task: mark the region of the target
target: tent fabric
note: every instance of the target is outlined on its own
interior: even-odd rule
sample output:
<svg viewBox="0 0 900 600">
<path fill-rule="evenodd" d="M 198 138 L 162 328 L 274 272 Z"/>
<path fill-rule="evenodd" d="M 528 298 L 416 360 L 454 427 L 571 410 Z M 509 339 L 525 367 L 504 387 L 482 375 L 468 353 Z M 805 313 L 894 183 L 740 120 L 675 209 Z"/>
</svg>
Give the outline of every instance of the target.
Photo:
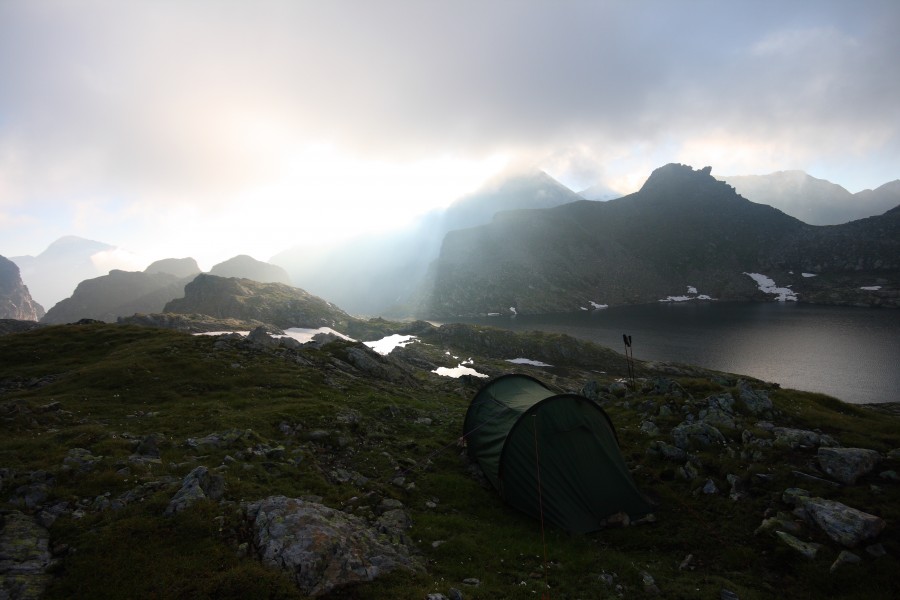
<svg viewBox="0 0 900 600">
<path fill-rule="evenodd" d="M 543 512 L 544 520 L 568 531 L 584 533 L 600 529 L 606 517 L 622 511 L 634 520 L 653 510 L 651 504 L 638 490 L 621 455 L 613 424 L 604 410 L 594 402 L 578 394 L 556 394 L 540 381 L 527 375 L 512 374 L 499 377 L 485 384 L 473 398 L 464 420 L 464 434 L 469 454 L 480 466 L 486 477 L 508 504 L 538 519 Z"/>
</svg>

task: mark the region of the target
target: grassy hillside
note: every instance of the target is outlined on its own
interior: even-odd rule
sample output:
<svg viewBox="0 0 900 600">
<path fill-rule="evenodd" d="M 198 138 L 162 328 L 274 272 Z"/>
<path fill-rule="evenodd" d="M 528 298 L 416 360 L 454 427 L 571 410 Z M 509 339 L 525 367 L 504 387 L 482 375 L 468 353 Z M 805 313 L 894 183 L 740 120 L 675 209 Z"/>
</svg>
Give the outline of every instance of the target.
<svg viewBox="0 0 900 600">
<path fill-rule="evenodd" d="M 315 498 L 327 505 L 370 520 L 386 500 L 399 501 L 413 520 L 407 535 L 423 565 L 417 572 L 395 571 L 370 582 L 334 590 L 323 598 L 424 598 L 456 588 L 466 598 L 720 597 L 725 589 L 744 599 L 779 597 L 891 598 L 900 595 L 900 484 L 878 473 L 900 467 L 898 459 L 887 459 L 855 485 L 834 487 L 816 468 L 816 449 L 753 442 L 774 439 L 765 422 L 831 436 L 843 445 L 870 448 L 884 454 L 900 445 L 900 418 L 819 395 L 778 389 L 747 379 L 752 388 L 769 392 L 775 411 L 759 418 L 736 411 L 736 428 L 722 428 L 726 442 L 690 451 L 697 478 L 684 479 L 684 467 L 653 451 L 688 414 L 697 414 L 709 396 L 726 395 L 743 407 L 737 376 L 669 365 L 639 365 L 637 391 L 616 382 L 626 371 L 621 355 L 560 336 L 509 333 L 463 326 L 435 329 L 419 325 L 419 341 L 382 359 L 349 342 L 290 349 L 127 325 L 48 326 L 0 337 L 0 516 L 58 511 L 49 528 L 52 564 L 46 598 L 303 598 L 287 574 L 264 566 L 256 557 L 242 504 L 273 495 Z M 466 407 L 484 379 L 440 377 L 430 372 L 436 366 L 453 366 L 470 357 L 481 373 L 526 372 L 561 390 L 580 391 L 589 381 L 615 424 L 623 453 L 639 487 L 658 505 L 654 521 L 577 536 L 547 528 L 505 506 L 495 491 L 482 485 L 458 444 Z M 791 511 L 781 496 L 795 486 L 882 517 L 888 525 L 876 540 L 887 554 L 875 558 L 861 546 L 852 550 L 863 560 L 828 571 L 842 548 L 814 527 L 804 527 L 797 537 L 823 544 L 815 559 L 807 559 L 767 532 L 754 533 L 765 518 Z M 163 514 L 185 475 L 200 464 L 223 476 L 225 488 L 221 501 L 202 500 L 171 517 Z M 555 364 L 544 368 L 505 362 L 523 356 Z M 158 461 L 140 449 L 150 442 L 158 449 Z M 389 323 L 378 322 L 372 329 L 390 331 Z M 709 480 L 718 491 L 703 492 Z M 648 420 L 660 430 L 653 437 Z"/>
</svg>

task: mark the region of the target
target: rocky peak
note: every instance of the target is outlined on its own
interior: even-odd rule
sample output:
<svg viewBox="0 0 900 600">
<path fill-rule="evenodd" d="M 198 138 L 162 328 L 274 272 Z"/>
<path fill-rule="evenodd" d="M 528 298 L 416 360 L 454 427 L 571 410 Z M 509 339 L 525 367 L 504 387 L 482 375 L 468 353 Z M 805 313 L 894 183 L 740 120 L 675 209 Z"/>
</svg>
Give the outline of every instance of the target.
<svg viewBox="0 0 900 600">
<path fill-rule="evenodd" d="M 214 265 L 210 271 L 211 275 L 228 278 L 233 277 L 247 279 L 264 283 L 280 283 L 291 285 L 291 281 L 287 272 L 281 267 L 257 260 L 247 255 L 238 255 L 224 262 Z"/>
<path fill-rule="evenodd" d="M 701 188 L 709 188 L 713 186 L 723 186 L 730 189 L 730 187 L 715 179 L 711 174 L 712 167 L 708 166 L 695 170 L 690 166 L 678 163 L 670 163 L 654 170 L 641 189 L 642 193 L 663 191 L 670 193 L 674 191 L 678 192 Z"/>
<path fill-rule="evenodd" d="M 149 274 L 160 273 L 167 273 L 179 278 L 186 278 L 198 275 L 201 271 L 195 259 L 187 257 L 182 259 L 169 258 L 156 261 L 147 267 L 144 272 Z"/>
<path fill-rule="evenodd" d="M 37 321 L 43 316 L 45 311 L 42 306 L 33 300 L 27 287 L 23 283 L 18 266 L 7 258 L 0 256 L 0 318 L 33 321 Z"/>
</svg>

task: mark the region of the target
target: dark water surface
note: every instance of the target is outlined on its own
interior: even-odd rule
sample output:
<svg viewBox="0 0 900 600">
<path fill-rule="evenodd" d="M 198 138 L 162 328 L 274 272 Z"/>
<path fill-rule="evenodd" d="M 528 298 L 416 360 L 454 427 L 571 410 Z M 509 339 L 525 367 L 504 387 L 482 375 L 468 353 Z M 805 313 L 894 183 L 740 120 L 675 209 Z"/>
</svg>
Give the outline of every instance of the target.
<svg viewBox="0 0 900 600">
<path fill-rule="evenodd" d="M 900 310 L 821 306 L 795 303 L 769 303 L 683 302 L 623 307 L 570 314 L 477 318 L 464 321 L 516 330 L 540 330 L 564 333 L 601 344 L 623 353 L 622 334 L 632 335 L 634 356 L 638 359 L 680 362 L 733 373 L 748 375 L 786 387 L 824 393 L 852 403 L 900 402 Z"/>
</svg>

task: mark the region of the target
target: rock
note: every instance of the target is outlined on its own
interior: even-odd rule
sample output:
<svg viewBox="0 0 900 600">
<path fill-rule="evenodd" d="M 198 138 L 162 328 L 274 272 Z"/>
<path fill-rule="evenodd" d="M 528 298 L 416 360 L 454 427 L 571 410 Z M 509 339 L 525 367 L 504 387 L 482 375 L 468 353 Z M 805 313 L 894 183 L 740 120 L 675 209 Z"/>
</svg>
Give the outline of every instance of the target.
<svg viewBox="0 0 900 600">
<path fill-rule="evenodd" d="M 770 531 L 784 531 L 793 535 L 799 535 L 803 530 L 802 521 L 797 521 L 788 513 L 780 512 L 775 516 L 764 519 L 759 527 L 755 530 L 754 534 Z"/>
<path fill-rule="evenodd" d="M 724 444 L 726 441 L 721 432 L 715 427 L 706 423 L 701 422 L 699 423 L 683 423 L 674 428 L 670 431 L 676 447 L 685 450 L 692 446 L 707 447 L 714 444 Z"/>
<path fill-rule="evenodd" d="M 688 481 L 692 481 L 700 476 L 700 473 L 698 469 L 692 462 L 688 461 L 683 466 L 678 468 L 677 472 L 680 477 Z"/>
<path fill-rule="evenodd" d="M 753 390 L 748 382 L 744 380 L 738 381 L 739 397 L 748 412 L 754 415 L 763 415 L 771 412 L 774 407 L 766 392 L 762 390 Z"/>
<path fill-rule="evenodd" d="M 735 429 L 737 426 L 733 416 L 719 408 L 710 408 L 699 411 L 699 420 L 714 427 L 722 429 Z"/>
<path fill-rule="evenodd" d="M 894 470 L 887 470 L 879 473 L 879 478 L 889 481 L 900 482 L 900 475 Z"/>
<path fill-rule="evenodd" d="M 772 430 L 775 436 L 775 440 L 773 444 L 778 447 L 786 447 L 794 449 L 799 448 L 808 448 L 820 446 L 838 446 L 837 442 L 829 436 L 810 431 L 783 427 L 774 427 Z"/>
<path fill-rule="evenodd" d="M 882 544 L 880 543 L 870 545 L 865 548 L 866 552 L 871 556 L 875 558 L 879 558 L 886 555 L 887 553 Z"/>
<path fill-rule="evenodd" d="M 466 585 L 475 587 L 480 586 L 480 580 L 476 578 L 467 578 L 462 581 L 462 583 Z"/>
<path fill-rule="evenodd" d="M 260 441 L 261 438 L 251 429 L 230 429 L 225 431 L 212 433 L 202 438 L 197 439 L 193 438 L 188 438 L 185 443 L 186 447 L 199 449 L 222 448 L 233 447 L 246 448 Z"/>
<path fill-rule="evenodd" d="M 184 479 L 181 488 L 170 501 L 165 511 L 165 515 L 172 515 L 181 511 L 198 501 L 206 499 L 215 500 L 221 499 L 224 494 L 224 479 L 220 474 L 210 473 L 208 468 L 204 466 L 197 466 Z"/>
<path fill-rule="evenodd" d="M 831 448 L 823 447 L 818 449 L 817 458 L 821 469 L 830 476 L 836 480 L 847 485 L 853 485 L 858 478 L 872 471 L 881 459 L 878 452 L 874 450 L 858 448 Z"/>
<path fill-rule="evenodd" d="M 620 398 L 625 396 L 628 392 L 628 388 L 626 384 L 622 382 L 616 382 L 610 383 L 607 389 L 609 393 L 616 397 Z"/>
<path fill-rule="evenodd" d="M 650 443 L 649 451 L 658 455 L 667 460 L 674 462 L 681 462 L 687 458 L 687 453 L 680 448 L 661 441 L 654 441 Z"/>
<path fill-rule="evenodd" d="M 252 330 L 247 336 L 247 341 L 255 346 L 263 348 L 277 348 L 280 344 L 279 340 L 269 335 L 265 327 L 260 326 Z"/>
<path fill-rule="evenodd" d="M 311 596 L 321 595 L 348 584 L 369 581 L 381 575 L 398 569 L 417 570 L 419 566 L 407 545 L 386 541 L 383 535 L 360 518 L 316 503 L 279 496 L 275 496 L 247 505 L 247 515 L 253 522 L 253 544 L 264 564 L 287 571 L 301 591 Z"/>
<path fill-rule="evenodd" d="M 95 456 L 88 450 L 83 448 L 71 448 L 68 452 L 63 461 L 63 469 L 66 470 L 76 469 L 81 472 L 91 472 L 103 457 Z"/>
<path fill-rule="evenodd" d="M 449 600 L 464 600 L 464 596 L 460 590 L 456 588 L 450 588 L 449 593 Z"/>
<path fill-rule="evenodd" d="M 719 600 L 739 600 L 739 596 L 734 592 L 723 587 L 720 591 Z"/>
<path fill-rule="evenodd" d="M 843 565 L 848 564 L 859 564 L 862 560 L 859 556 L 846 550 L 842 550 L 835 561 L 834 561 L 829 570 L 831 572 L 833 572 Z"/>
<path fill-rule="evenodd" d="M 896 448 L 889 451 L 886 456 L 889 460 L 893 460 L 900 461 L 900 448 Z"/>
<path fill-rule="evenodd" d="M 640 428 L 641 432 L 651 437 L 655 437 L 659 435 L 660 431 L 656 424 L 651 421 L 643 421 Z"/>
<path fill-rule="evenodd" d="M 18 264 L 0 255 L 0 319 L 37 322 L 45 315 L 44 308 L 31 297 L 28 287 L 23 282 Z"/>
<path fill-rule="evenodd" d="M 584 384 L 580 394 L 593 401 L 599 401 L 602 399 L 601 394 L 601 390 L 599 384 L 594 380 L 590 380 Z"/>
<path fill-rule="evenodd" d="M 815 559 L 817 552 L 823 547 L 819 544 L 810 542 L 804 542 L 793 536 L 783 531 L 775 531 L 777 537 L 783 541 L 787 545 L 809 559 Z"/>
<path fill-rule="evenodd" d="M 0 599 L 36 599 L 41 597 L 51 577 L 46 572 L 52 561 L 49 545 L 49 532 L 31 517 L 17 511 L 13 511 L 0 517 Z"/>
<path fill-rule="evenodd" d="M 715 483 L 712 479 L 708 479 L 705 483 L 702 489 L 703 493 L 708 495 L 717 494 L 719 490 L 718 489 Z"/>
<path fill-rule="evenodd" d="M 800 488 L 788 488 L 782 495 L 783 502 L 792 506 L 801 506 L 805 500 L 811 497 L 810 492 Z"/>
<path fill-rule="evenodd" d="M 877 537 L 886 526 L 885 521 L 877 516 L 866 513 L 835 501 L 816 497 L 800 498 L 800 507 L 804 512 L 808 521 L 819 526 L 831 539 L 848 547 L 856 547 L 860 542 Z"/>
<path fill-rule="evenodd" d="M 656 595 L 660 593 L 660 590 L 656 584 L 654 579 L 651 574 L 645 571 L 641 571 L 640 574 L 642 581 L 643 589 L 646 594 Z"/>
</svg>

